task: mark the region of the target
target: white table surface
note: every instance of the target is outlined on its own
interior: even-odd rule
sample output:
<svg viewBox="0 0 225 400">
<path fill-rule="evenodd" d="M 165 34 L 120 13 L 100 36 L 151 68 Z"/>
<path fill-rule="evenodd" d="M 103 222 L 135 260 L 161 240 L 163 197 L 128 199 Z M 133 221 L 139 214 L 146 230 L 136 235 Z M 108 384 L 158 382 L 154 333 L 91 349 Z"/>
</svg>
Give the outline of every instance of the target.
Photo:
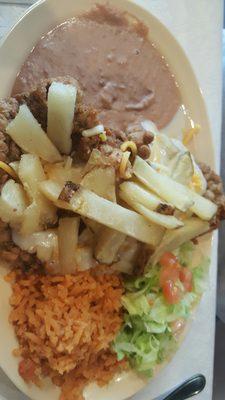
<svg viewBox="0 0 225 400">
<path fill-rule="evenodd" d="M 213 135 L 215 150 L 216 168 L 219 172 L 220 160 L 221 126 L 221 104 L 222 82 L 222 36 L 223 0 L 140 0 L 140 2 L 165 24 L 174 35 L 185 51 L 195 72 L 205 99 Z M 207 385 L 204 393 L 198 396 L 198 400 L 212 400 L 212 392 L 213 363 L 214 347 L 215 319 L 216 285 L 217 265 L 213 265 L 210 274 L 210 286 L 202 301 L 192 325 L 191 329 L 182 345 L 189 349 L 185 366 L 176 369 L 176 376 L 174 377 L 173 366 L 182 365 L 182 349 L 180 349 L 171 364 L 171 368 L 167 368 L 165 377 L 162 372 L 157 379 L 167 378 L 169 382 L 178 383 L 181 378 L 190 376 L 195 373 L 202 372 L 207 378 Z M 25 0 L 0 1 L 0 40 L 33 1 Z M 26 400 L 24 396 L 14 389 L 4 375 L 0 371 L 0 399 L 15 400 Z M 148 400 L 148 392 L 147 388 L 136 396 L 134 400 Z M 213 237 L 217 245 L 217 234 Z"/>
</svg>

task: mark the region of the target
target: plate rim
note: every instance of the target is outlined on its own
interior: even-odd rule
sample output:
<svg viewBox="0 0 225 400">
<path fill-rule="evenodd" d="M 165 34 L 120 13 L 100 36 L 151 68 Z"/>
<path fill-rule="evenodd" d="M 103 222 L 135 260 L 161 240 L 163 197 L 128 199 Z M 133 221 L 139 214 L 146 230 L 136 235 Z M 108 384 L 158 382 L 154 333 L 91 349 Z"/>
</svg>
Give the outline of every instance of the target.
<svg viewBox="0 0 225 400">
<path fill-rule="evenodd" d="M 158 25 L 161 25 L 161 28 L 171 37 L 174 42 L 176 42 L 176 46 L 179 47 L 179 51 L 183 53 L 189 68 L 192 74 L 192 79 L 194 79 L 196 87 L 198 88 L 198 94 L 201 99 L 204 111 L 206 122 L 208 126 L 209 136 L 212 146 L 211 152 L 214 159 L 215 155 L 215 151 L 213 143 L 212 136 L 211 126 L 209 120 L 207 109 L 202 91 L 195 73 L 193 69 L 190 61 L 184 50 L 175 37 L 167 27 L 154 15 L 147 9 L 143 6 L 137 3 L 140 0 L 125 0 L 125 2 L 133 3 L 139 8 L 143 10 L 143 12 L 150 14 L 151 18 L 155 19 Z M 31 15 L 33 10 L 39 7 L 45 3 L 53 3 L 55 0 L 39 0 L 28 8 L 25 12 L 19 19 L 12 27 L 6 36 L 1 40 L 0 45 L 0 51 L 3 46 L 7 46 L 7 41 L 14 33 L 16 28 L 22 23 L 24 19 Z M 210 249 L 212 254 L 213 244 Z M 10 378 L 17 387 L 19 386 Z M 22 390 L 24 394 L 24 389 L 19 389 Z"/>
</svg>

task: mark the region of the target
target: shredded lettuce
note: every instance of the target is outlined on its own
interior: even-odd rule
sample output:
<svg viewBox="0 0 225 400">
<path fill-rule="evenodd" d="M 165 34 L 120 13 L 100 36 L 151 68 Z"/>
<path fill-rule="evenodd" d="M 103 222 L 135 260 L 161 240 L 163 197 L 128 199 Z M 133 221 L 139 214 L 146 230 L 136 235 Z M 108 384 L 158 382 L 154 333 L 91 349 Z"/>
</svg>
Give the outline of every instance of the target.
<svg viewBox="0 0 225 400">
<path fill-rule="evenodd" d="M 113 343 L 113 347 L 117 354 L 118 360 L 127 359 L 132 367 L 137 371 L 143 373 L 148 376 L 151 376 L 156 365 L 162 362 L 169 357 L 171 353 L 175 351 L 177 344 L 176 339 L 171 328 L 171 324 L 175 321 L 181 319 L 187 320 L 194 305 L 199 299 L 201 294 L 204 290 L 208 271 L 209 259 L 203 259 L 199 265 L 194 268 L 190 266 L 193 256 L 194 246 L 191 242 L 187 242 L 176 251 L 180 264 L 191 269 L 193 276 L 193 290 L 184 294 L 180 302 L 172 305 L 167 303 L 164 297 L 159 283 L 160 271 L 160 265 L 148 266 L 144 275 L 140 277 L 128 278 L 125 282 L 126 293 L 122 298 L 122 303 L 125 310 L 123 326 Z"/>
<path fill-rule="evenodd" d="M 150 306 L 147 299 L 145 295 L 141 294 L 130 293 L 125 296 L 122 297 L 122 303 L 130 315 L 141 315 L 148 314 L 150 310 Z"/>
<path fill-rule="evenodd" d="M 151 326 L 151 322 L 146 319 L 139 316 L 129 317 L 127 315 L 127 320 L 122 330 L 117 337 L 114 343 L 114 349 L 117 353 L 118 360 L 120 360 L 126 357 L 128 358 L 132 367 L 139 372 L 143 372 L 146 376 L 151 376 L 155 365 L 161 360 L 162 354 L 160 333 L 157 332 L 151 332 L 152 328 L 155 331 L 156 326 Z M 163 327 L 165 340 L 167 336 L 171 336 L 171 332 L 165 332 L 165 327 Z M 159 329 L 160 332 L 163 329 Z"/>
<path fill-rule="evenodd" d="M 200 295 L 204 292 L 207 286 L 208 270 L 209 270 L 210 260 L 209 258 L 204 258 L 200 264 L 200 265 L 192 269 L 193 283 L 195 293 L 199 294 Z"/>
<path fill-rule="evenodd" d="M 180 246 L 177 252 L 177 256 L 179 261 L 181 265 L 186 266 L 190 265 L 192 258 L 194 250 L 194 244 L 190 241 L 188 241 Z"/>
<path fill-rule="evenodd" d="M 155 287 L 155 290 L 159 289 L 159 275 L 160 269 L 159 265 L 157 265 L 153 266 L 149 265 L 146 270 L 146 272 L 143 276 L 139 277 L 130 278 L 125 281 L 125 288 L 130 292 L 136 292 L 138 291 L 144 294 L 145 293 L 150 292 L 152 288 L 153 290 Z"/>
<path fill-rule="evenodd" d="M 162 295 L 159 296 L 156 300 L 151 309 L 150 313 L 151 319 L 158 323 L 167 323 L 172 322 L 180 318 L 184 318 L 186 319 L 189 317 L 190 309 L 193 303 L 196 301 L 197 297 L 195 293 L 186 293 L 180 302 L 177 304 L 172 305 L 167 303 Z"/>
</svg>

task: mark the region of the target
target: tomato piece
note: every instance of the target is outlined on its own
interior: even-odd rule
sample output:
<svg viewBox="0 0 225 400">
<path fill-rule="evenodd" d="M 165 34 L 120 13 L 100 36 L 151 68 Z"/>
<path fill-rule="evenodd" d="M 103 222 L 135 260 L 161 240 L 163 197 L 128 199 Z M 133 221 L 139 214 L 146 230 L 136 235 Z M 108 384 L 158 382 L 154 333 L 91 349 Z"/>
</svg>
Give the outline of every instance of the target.
<svg viewBox="0 0 225 400">
<path fill-rule="evenodd" d="M 173 282 L 176 282 L 179 278 L 180 271 L 181 267 L 176 257 L 172 253 L 166 252 L 160 260 L 160 263 L 162 267 L 160 273 L 160 285 L 162 286 L 165 282 L 169 280 Z"/>
<path fill-rule="evenodd" d="M 168 280 L 163 284 L 162 288 L 163 294 L 166 300 L 169 304 L 177 304 L 181 300 L 182 294 L 182 293 L 179 287 L 177 287 L 173 281 L 169 280 Z"/>
<path fill-rule="evenodd" d="M 180 268 L 179 264 L 174 264 L 173 266 L 163 267 L 161 268 L 160 275 L 160 286 L 162 286 L 165 282 L 169 280 L 175 282 L 179 279 L 180 275 Z"/>
<path fill-rule="evenodd" d="M 32 360 L 28 359 L 24 359 L 22 360 L 21 360 L 18 367 L 18 371 L 20 375 L 26 382 L 33 381 L 35 377 L 35 364 Z"/>
<path fill-rule="evenodd" d="M 186 292 L 190 292 L 192 289 L 192 273 L 188 268 L 184 267 L 180 269 L 179 278 L 183 285 Z"/>
<path fill-rule="evenodd" d="M 161 257 L 160 262 L 161 266 L 165 267 L 172 266 L 178 263 L 177 257 L 172 253 L 171 252 L 167 252 Z"/>
<path fill-rule="evenodd" d="M 179 280 L 183 285 L 184 291 L 187 292 L 192 290 L 192 272 L 187 268 L 180 265 L 177 258 L 172 253 L 168 252 L 161 257 L 160 262 L 162 267 L 160 273 L 160 285 L 162 289 L 165 298 L 169 304 L 174 304 L 178 303 L 181 299 L 184 293 L 181 288 L 179 288 L 176 284 Z"/>
</svg>

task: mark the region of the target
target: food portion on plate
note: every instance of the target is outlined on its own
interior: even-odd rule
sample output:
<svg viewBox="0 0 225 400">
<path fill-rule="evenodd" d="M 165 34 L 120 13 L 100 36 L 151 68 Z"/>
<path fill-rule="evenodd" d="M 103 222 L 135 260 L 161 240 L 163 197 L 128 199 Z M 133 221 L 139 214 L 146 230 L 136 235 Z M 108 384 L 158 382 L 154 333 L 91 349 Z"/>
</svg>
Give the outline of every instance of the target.
<svg viewBox="0 0 225 400">
<path fill-rule="evenodd" d="M 144 119 L 149 119 L 156 123 L 159 128 L 164 127 L 171 120 L 181 104 L 181 97 L 174 78 L 169 69 L 165 60 L 152 42 L 148 39 L 148 28 L 134 16 L 114 8 L 104 5 L 98 5 L 89 11 L 64 22 L 43 35 L 31 51 L 18 74 L 13 89 L 13 95 L 26 91 L 30 91 L 42 79 L 68 75 L 77 79 L 84 90 L 84 101 L 88 104 L 99 110 L 99 118 L 106 127 L 125 130 L 131 123 L 136 123 L 140 116 Z"/>
<path fill-rule="evenodd" d="M 161 129 L 171 121 L 181 104 L 181 94 L 165 60 L 148 38 L 148 29 L 132 16 L 105 6 L 97 6 L 91 11 L 65 22 L 43 36 L 30 53 L 16 79 L 11 98 L 0 101 L 0 259 L 6 263 L 6 280 L 11 286 L 10 311 L 9 319 L 18 341 L 18 348 L 12 350 L 18 361 L 18 372 L 27 385 L 34 384 L 45 390 L 45 378 L 50 378 L 53 383 L 61 388 L 61 400 L 82 400 L 84 387 L 92 381 L 103 386 L 122 371 L 133 370 L 145 377 L 152 376 L 158 367 L 169 360 L 176 349 L 189 316 L 205 289 L 209 260 L 198 245 L 201 237 L 219 226 L 220 221 L 225 218 L 225 200 L 221 179 L 207 164 L 199 163 L 187 147 L 200 128 L 192 122 L 192 127 L 184 132 L 183 140 L 167 136 Z"/>
<path fill-rule="evenodd" d="M 206 165 L 198 163 L 184 144 L 163 134 L 151 121 L 144 120 L 137 129 L 122 135 L 105 127 L 98 118 L 98 113 L 83 102 L 83 95 L 78 83 L 73 78 L 65 77 L 41 82 L 35 90 L 0 102 L 1 124 L 1 183 L 0 206 L 1 228 L 1 258 L 12 267 L 6 278 L 12 287 L 10 320 L 18 340 L 18 348 L 13 350 L 18 359 L 18 371 L 25 382 L 42 386 L 43 377 L 50 377 L 53 383 L 61 387 L 61 399 L 81 399 L 84 386 L 92 380 L 103 386 L 117 373 L 131 368 L 145 376 L 151 376 L 158 365 L 167 360 L 175 350 L 180 336 L 190 313 L 199 300 L 207 278 L 208 260 L 198 249 L 198 238 L 216 227 L 225 214 L 225 202 L 220 178 Z M 140 151 L 145 145 L 146 151 Z"/>
</svg>

